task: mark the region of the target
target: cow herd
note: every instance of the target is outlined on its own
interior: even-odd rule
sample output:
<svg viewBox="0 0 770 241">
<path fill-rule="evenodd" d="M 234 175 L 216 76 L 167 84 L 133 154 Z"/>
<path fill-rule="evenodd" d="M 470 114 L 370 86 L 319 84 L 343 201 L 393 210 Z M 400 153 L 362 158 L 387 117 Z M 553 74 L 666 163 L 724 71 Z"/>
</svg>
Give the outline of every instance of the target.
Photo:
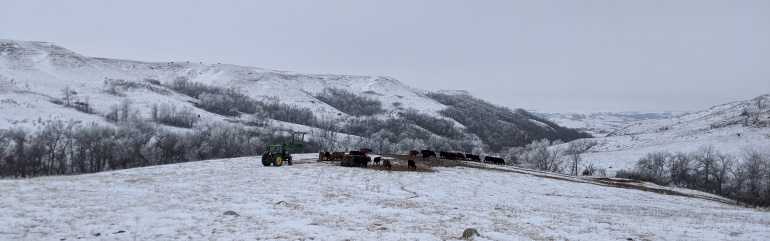
<svg viewBox="0 0 770 241">
<path fill-rule="evenodd" d="M 475 155 L 470 153 L 451 152 L 443 151 L 439 151 L 439 158 L 443 159 L 454 160 L 466 160 L 478 162 L 481 162 L 482 160 L 479 155 Z M 408 152 L 410 156 L 416 156 L 421 155 L 423 158 L 423 160 L 427 160 L 431 157 L 436 157 L 435 152 L 428 150 L 416 151 L 418 150 L 412 150 Z M 485 156 L 483 162 L 487 163 L 498 164 L 507 164 L 503 158 L 489 156 Z"/>
<path fill-rule="evenodd" d="M 392 164 L 391 160 L 383 159 L 379 157 L 372 158 L 366 154 L 374 152 L 368 148 L 362 148 L 357 151 L 350 151 L 346 154 L 345 152 L 320 152 L 318 161 L 340 161 L 340 166 L 353 167 L 360 167 L 367 168 L 369 162 L 374 162 L 374 165 L 379 165 L 382 163 L 381 167 L 388 169 L 392 169 Z M 421 156 L 425 162 L 431 158 L 437 158 L 449 160 L 465 160 L 477 162 L 482 162 L 482 161 L 481 156 L 468 153 L 440 151 L 438 157 L 435 152 L 430 150 L 423 150 L 419 151 L 415 150 L 409 150 L 409 156 Z M 507 164 L 503 158 L 488 156 L 484 156 L 483 162 L 495 164 Z M 416 170 L 417 166 L 414 160 L 408 160 L 407 168 L 411 170 Z"/>
<path fill-rule="evenodd" d="M 376 157 L 372 159 L 372 158 L 366 154 L 374 152 L 368 148 L 362 148 L 357 151 L 349 151 L 347 154 L 343 152 L 320 152 L 318 161 L 341 161 L 340 166 L 353 167 L 361 167 L 366 168 L 368 167 L 368 163 L 373 161 L 375 165 L 379 165 L 382 163 L 383 168 L 391 169 L 392 165 L 390 160 L 383 160 L 382 157 Z"/>
</svg>

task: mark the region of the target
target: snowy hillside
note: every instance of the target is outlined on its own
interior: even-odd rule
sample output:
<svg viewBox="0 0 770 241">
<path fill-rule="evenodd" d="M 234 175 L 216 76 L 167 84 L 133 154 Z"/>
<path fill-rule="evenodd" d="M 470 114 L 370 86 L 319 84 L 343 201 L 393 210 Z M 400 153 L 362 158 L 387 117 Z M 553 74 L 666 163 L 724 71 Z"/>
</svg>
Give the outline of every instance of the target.
<svg viewBox="0 0 770 241">
<path fill-rule="evenodd" d="M 770 99 L 770 95 L 764 95 L 749 100 L 733 102 L 713 107 L 706 110 L 668 119 L 642 121 L 617 130 L 604 137 L 594 139 L 599 144 L 590 149 L 584 158 L 588 161 L 608 170 L 610 174 L 620 169 L 631 170 L 637 161 L 648 153 L 664 151 L 669 152 L 692 152 L 704 146 L 711 145 L 719 152 L 736 157 L 741 157 L 741 150 L 745 148 L 754 148 L 767 149 L 770 145 L 770 109 L 765 103 Z"/>
<path fill-rule="evenodd" d="M 154 62 L 86 57 L 51 43 L 8 40 L 0 40 L 0 130 L 22 127 L 32 130 L 52 121 L 69 121 L 107 125 L 132 117 L 168 125 L 157 120 L 158 106 L 167 112 L 177 111 L 177 127 L 194 128 L 216 123 L 230 123 L 252 129 L 256 126 L 307 132 L 318 150 L 357 148 L 361 146 L 340 144 L 343 140 L 349 143 L 360 143 L 368 139 L 369 143 L 385 139 L 394 144 L 393 151 L 427 148 L 444 148 L 467 152 L 499 152 L 505 147 L 519 145 L 541 138 L 571 140 L 582 135 L 576 131 L 550 123 L 548 127 L 526 124 L 533 122 L 542 122 L 520 111 L 515 112 L 472 97 L 465 91 L 449 91 L 433 92 L 414 89 L 390 77 L 319 74 L 306 74 L 216 63 Z M 438 96 L 451 95 L 462 101 L 472 101 L 476 105 L 495 110 L 487 120 L 491 123 L 504 118 L 505 134 L 520 137 L 516 141 L 500 142 L 488 136 L 503 129 L 492 130 L 493 126 L 468 128 L 468 121 L 478 115 L 470 111 L 455 112 L 451 118 L 442 112 L 450 108 L 453 103 L 440 103 L 429 95 Z M 220 104 L 220 112 L 204 108 Z M 360 107 L 344 109 L 357 104 L 368 109 L 361 114 Z M 221 105 L 225 101 L 233 106 Z"/>
<path fill-rule="evenodd" d="M 328 118 L 346 114 L 340 112 L 313 97 L 329 87 L 343 87 L 349 90 L 362 93 L 383 103 L 383 108 L 392 113 L 398 110 L 398 106 L 414 108 L 427 114 L 436 115 L 436 111 L 445 107 L 433 101 L 411 88 L 389 77 L 374 76 L 322 75 L 310 75 L 297 73 L 215 63 L 200 63 L 178 62 L 158 63 L 86 57 L 50 43 L 17 41 L 0 39 L 0 82 L 5 92 L 14 91 L 32 92 L 39 95 L 41 100 L 61 97 L 63 88 L 69 87 L 78 92 L 77 97 L 81 100 L 88 98 L 91 105 L 98 112 L 105 112 L 109 105 L 116 104 L 122 100 L 104 92 L 106 79 L 115 79 L 140 82 L 147 80 L 157 80 L 163 82 L 169 82 L 181 77 L 193 82 L 238 89 L 258 100 L 277 98 L 286 103 L 315 110 L 315 114 Z M 190 101 L 182 96 L 135 96 L 139 93 L 132 93 L 125 98 L 130 98 L 140 105 L 148 106 L 153 102 L 171 101 L 175 99 L 179 101 Z M 392 105 L 399 101 L 402 105 Z M 7 121 L 0 126 L 7 126 Z"/>
<path fill-rule="evenodd" d="M 724 199 L 697 192 L 642 183 L 622 183 L 607 179 L 568 176 L 530 171 L 507 166 L 494 166 L 486 164 L 435 168 L 428 172 L 400 171 L 384 171 L 380 167 L 348 168 L 312 161 L 312 155 L 297 155 L 298 165 L 279 167 L 262 167 L 255 158 L 221 159 L 73 176 L 62 176 L 0 181 L 0 240 L 335 240 L 458 240 L 466 228 L 476 228 L 480 235 L 475 240 L 770 240 L 770 216 L 767 212 L 724 203 Z"/>
<path fill-rule="evenodd" d="M 550 120 L 564 127 L 573 128 L 588 132 L 596 136 L 603 136 L 632 124 L 643 121 L 667 119 L 687 114 L 687 112 L 613 112 L 591 111 L 572 111 L 531 111 L 532 113 Z"/>
</svg>

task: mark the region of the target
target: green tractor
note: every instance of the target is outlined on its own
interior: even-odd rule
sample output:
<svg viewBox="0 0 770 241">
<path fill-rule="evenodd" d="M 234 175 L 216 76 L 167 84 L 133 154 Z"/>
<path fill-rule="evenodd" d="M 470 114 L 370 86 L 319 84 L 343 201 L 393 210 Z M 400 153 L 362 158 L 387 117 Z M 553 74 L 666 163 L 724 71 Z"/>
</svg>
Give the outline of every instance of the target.
<svg viewBox="0 0 770 241">
<path fill-rule="evenodd" d="M 304 140 L 304 135 L 307 133 L 301 132 L 292 132 L 292 141 L 278 145 L 268 145 L 268 152 L 262 156 L 262 163 L 264 166 L 268 166 L 272 165 L 277 166 L 281 166 L 285 160 L 288 165 L 292 165 L 292 160 L 290 152 L 289 154 L 289 149 L 296 148 L 301 148 L 305 147 Z M 299 141 L 295 140 L 299 139 Z"/>
</svg>

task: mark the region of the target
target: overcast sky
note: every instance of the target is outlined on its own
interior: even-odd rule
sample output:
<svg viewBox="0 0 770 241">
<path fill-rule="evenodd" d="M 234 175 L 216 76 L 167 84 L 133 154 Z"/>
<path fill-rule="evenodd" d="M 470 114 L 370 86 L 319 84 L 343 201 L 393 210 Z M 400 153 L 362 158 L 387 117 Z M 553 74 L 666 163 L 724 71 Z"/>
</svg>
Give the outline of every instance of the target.
<svg viewBox="0 0 770 241">
<path fill-rule="evenodd" d="M 457 89 L 468 90 L 475 96 L 503 106 L 538 110 L 695 111 L 728 102 L 748 99 L 770 92 L 770 1 L 699 0 L 689 1 L 534 1 L 414 1 L 181 1 L 128 0 L 124 1 L 81 0 L 74 1 L 0 0 L 0 38 L 52 42 L 86 56 L 152 61 L 217 62 L 307 73 L 391 76 L 410 86 L 426 90 Z"/>
</svg>

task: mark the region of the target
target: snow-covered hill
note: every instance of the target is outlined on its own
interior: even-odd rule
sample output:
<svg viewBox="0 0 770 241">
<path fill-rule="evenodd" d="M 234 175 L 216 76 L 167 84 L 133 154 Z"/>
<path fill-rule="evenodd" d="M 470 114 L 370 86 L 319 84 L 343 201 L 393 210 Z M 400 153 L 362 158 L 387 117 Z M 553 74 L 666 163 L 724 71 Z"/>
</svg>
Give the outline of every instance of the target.
<svg viewBox="0 0 770 241">
<path fill-rule="evenodd" d="M 603 136 L 632 124 L 643 121 L 666 119 L 681 116 L 689 113 L 686 112 L 618 112 L 595 111 L 531 111 L 532 113 L 550 120 L 564 127 L 573 128 L 588 132 L 596 136 Z"/>
<path fill-rule="evenodd" d="M 344 114 L 314 97 L 328 87 L 338 87 L 364 94 L 368 97 L 381 101 L 385 110 L 391 113 L 405 107 L 413 108 L 426 114 L 433 115 L 444 106 L 426 97 L 417 90 L 411 88 L 390 77 L 377 76 L 323 75 L 313 75 L 215 63 L 200 63 L 178 62 L 158 63 L 124 60 L 85 57 L 51 43 L 4 40 L 0 39 L 0 82 L 5 92 L 35 93 L 39 102 L 62 97 L 62 89 L 68 87 L 78 93 L 76 97 L 80 100 L 88 99 L 91 106 L 98 112 L 105 112 L 109 106 L 120 103 L 123 98 L 118 98 L 105 92 L 105 79 L 114 79 L 141 82 L 147 80 L 157 80 L 161 82 L 169 82 L 181 77 L 194 82 L 237 89 L 258 100 L 272 99 L 276 98 L 288 104 L 312 109 L 317 116 L 329 118 Z M 143 95 L 135 91 L 124 97 L 133 100 L 137 105 L 147 107 L 153 103 L 176 100 L 182 102 L 189 101 L 189 97 L 172 94 L 169 96 Z M 13 115 L 12 120 L 6 120 L 0 126 L 8 126 L 8 121 L 23 121 L 27 116 Z"/>
<path fill-rule="evenodd" d="M 449 118 L 439 112 L 447 109 L 449 104 L 439 102 L 429 97 L 432 92 L 412 88 L 391 77 L 318 74 L 307 74 L 217 63 L 155 62 L 86 57 L 51 43 L 8 40 L 0 40 L 0 129 L 19 127 L 34 129 L 47 121 L 58 120 L 111 125 L 104 117 L 128 102 L 140 119 L 151 119 L 154 105 L 167 104 L 178 109 L 189 109 L 196 122 L 201 124 L 226 122 L 245 125 L 253 119 L 252 113 L 241 112 L 241 116 L 223 116 L 198 108 L 201 101 L 199 96 L 191 97 L 169 87 L 178 81 L 235 90 L 253 100 L 268 103 L 279 103 L 294 109 L 285 112 L 297 113 L 306 109 L 317 121 L 318 125 L 274 118 L 266 124 L 279 129 L 313 132 L 309 136 L 318 140 L 328 138 L 317 133 L 341 132 L 338 138 L 351 135 L 367 138 L 358 127 L 352 128 L 360 133 L 345 132 L 346 125 L 355 120 L 358 124 L 377 119 L 384 123 L 388 120 L 402 120 L 383 134 L 390 134 L 392 144 L 407 139 L 418 139 L 424 141 L 415 145 L 402 147 L 410 149 L 424 148 L 429 144 L 436 148 L 453 148 L 468 152 L 490 146 L 497 147 L 494 152 L 501 150 L 501 143 L 485 143 L 490 139 L 478 136 L 489 134 L 492 130 L 478 128 L 471 130 L 455 119 L 463 116 Z M 578 132 L 554 125 L 546 127 L 519 125 L 515 123 L 526 123 L 534 117 L 506 110 L 500 110 L 508 119 L 508 131 L 528 140 L 544 138 L 575 139 L 566 132 Z M 379 103 L 381 111 L 364 117 L 348 112 L 319 98 L 332 89 L 341 89 L 358 97 Z M 460 96 L 460 98 L 471 99 L 467 91 L 441 91 L 436 93 Z M 73 103 L 90 107 L 90 115 L 67 107 Z M 427 124 L 448 123 L 448 128 L 431 129 Z M 405 112 L 418 113 L 411 116 L 422 120 L 405 120 Z M 374 130 L 366 135 L 386 129 L 382 126 L 368 126 Z M 431 143 L 426 143 L 430 136 L 434 136 Z M 473 115 L 471 111 L 461 115 Z M 407 132 L 402 135 L 396 129 Z M 494 106 L 486 101 L 483 105 Z M 357 148 L 355 145 L 342 148 Z"/>
<path fill-rule="evenodd" d="M 596 178 L 574 177 L 529 171 L 507 166 L 476 164 L 469 166 L 434 168 L 432 172 L 386 171 L 378 167 L 348 168 L 312 161 L 312 155 L 297 155 L 297 165 L 280 167 L 262 167 L 255 158 L 224 159 L 158 166 L 75 176 L 62 176 L 0 181 L 0 240 L 342 240 L 458 240 L 466 228 L 476 228 L 481 236 L 473 240 L 770 240 L 770 216 L 767 212 L 724 203 L 720 198 L 697 192 L 642 183 L 622 183 Z M 636 187 L 619 189 L 613 185 L 631 185 Z"/>
<path fill-rule="evenodd" d="M 591 148 L 584 157 L 586 161 L 608 170 L 610 174 L 621 169 L 629 170 L 633 168 L 637 161 L 648 153 L 665 151 L 689 153 L 708 145 L 714 146 L 717 151 L 736 157 L 741 157 L 743 148 L 758 148 L 762 150 L 770 150 L 770 109 L 766 104 L 770 99 L 770 95 L 763 95 L 749 100 L 739 101 L 716 106 L 709 109 L 680 116 L 666 119 L 642 121 L 617 130 L 604 137 L 594 139 L 599 144 Z"/>
</svg>

